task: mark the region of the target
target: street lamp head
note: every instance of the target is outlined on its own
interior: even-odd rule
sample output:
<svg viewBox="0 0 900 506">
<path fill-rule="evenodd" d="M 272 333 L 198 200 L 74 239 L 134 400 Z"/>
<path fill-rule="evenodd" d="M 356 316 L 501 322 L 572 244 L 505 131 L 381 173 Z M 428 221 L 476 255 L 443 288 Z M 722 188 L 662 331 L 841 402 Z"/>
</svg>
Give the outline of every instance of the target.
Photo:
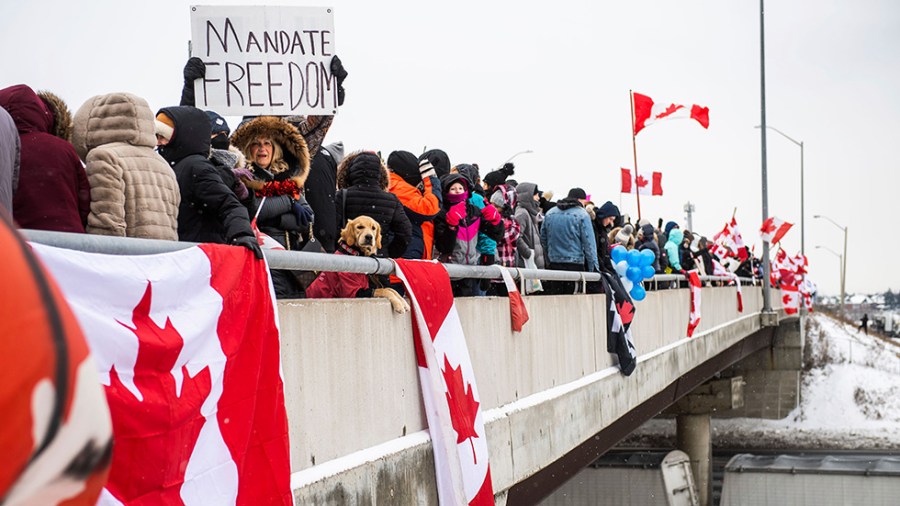
<svg viewBox="0 0 900 506">
<path fill-rule="evenodd" d="M 813 218 L 821 218 L 821 215 L 814 215 Z"/>
</svg>

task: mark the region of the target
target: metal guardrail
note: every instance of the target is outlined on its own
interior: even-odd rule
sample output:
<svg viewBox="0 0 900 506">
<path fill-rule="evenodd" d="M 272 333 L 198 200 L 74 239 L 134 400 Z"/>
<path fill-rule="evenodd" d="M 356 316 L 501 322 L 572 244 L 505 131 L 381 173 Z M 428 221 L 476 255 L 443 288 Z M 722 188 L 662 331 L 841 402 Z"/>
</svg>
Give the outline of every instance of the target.
<svg viewBox="0 0 900 506">
<path fill-rule="evenodd" d="M 146 255 L 173 252 L 196 246 L 197 243 L 58 232 L 35 230 L 19 230 L 30 241 L 50 246 L 86 252 L 119 255 Z M 386 275 L 394 273 L 394 263 L 389 259 L 297 251 L 275 250 L 262 250 L 271 269 L 345 272 Z M 537 269 L 506 268 L 498 266 L 467 266 L 452 264 L 443 264 L 452 279 L 474 278 L 479 279 L 497 279 L 501 278 L 500 269 L 506 269 L 514 279 L 527 280 L 573 281 L 582 283 L 582 291 L 586 282 L 600 280 L 600 274 L 593 272 L 580 272 Z M 684 276 L 675 274 L 659 274 L 646 281 L 656 285 L 685 280 Z M 732 281 L 726 276 L 700 276 L 702 281 Z M 743 285 L 755 282 L 749 278 L 740 278 Z"/>
</svg>

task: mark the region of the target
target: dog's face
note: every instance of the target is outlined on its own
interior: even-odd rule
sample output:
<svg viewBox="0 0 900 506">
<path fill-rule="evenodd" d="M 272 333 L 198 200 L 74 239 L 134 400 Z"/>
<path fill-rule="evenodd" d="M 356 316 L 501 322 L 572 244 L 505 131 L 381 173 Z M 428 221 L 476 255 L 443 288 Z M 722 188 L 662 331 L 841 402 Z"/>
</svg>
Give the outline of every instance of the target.
<svg viewBox="0 0 900 506">
<path fill-rule="evenodd" d="M 366 256 L 372 256 L 376 251 L 382 247 L 381 242 L 380 225 L 373 219 L 367 216 L 360 216 L 349 221 L 341 232 L 341 238 L 348 246 L 357 248 Z"/>
</svg>

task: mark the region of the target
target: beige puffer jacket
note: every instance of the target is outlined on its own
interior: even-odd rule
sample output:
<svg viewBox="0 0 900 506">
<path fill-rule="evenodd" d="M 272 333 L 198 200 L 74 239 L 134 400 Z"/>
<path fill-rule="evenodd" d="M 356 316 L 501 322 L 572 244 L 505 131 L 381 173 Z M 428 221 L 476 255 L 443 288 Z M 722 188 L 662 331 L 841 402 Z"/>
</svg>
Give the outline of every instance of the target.
<svg viewBox="0 0 900 506">
<path fill-rule="evenodd" d="M 86 232 L 93 234 L 173 240 L 178 240 L 177 217 L 180 200 L 179 189 L 174 172 L 162 157 L 154 151 L 156 144 L 153 113 L 144 99 L 127 93 L 113 93 L 89 98 L 76 114 L 74 121 L 73 143 L 78 154 L 85 162 L 91 193 L 91 203 Z"/>
</svg>

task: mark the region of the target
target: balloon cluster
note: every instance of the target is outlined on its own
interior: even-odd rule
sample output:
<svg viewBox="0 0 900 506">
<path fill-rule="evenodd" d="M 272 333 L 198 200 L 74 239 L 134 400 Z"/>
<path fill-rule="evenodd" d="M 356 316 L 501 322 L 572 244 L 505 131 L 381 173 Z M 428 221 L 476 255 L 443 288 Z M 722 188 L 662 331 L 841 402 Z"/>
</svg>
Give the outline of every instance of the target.
<svg viewBox="0 0 900 506">
<path fill-rule="evenodd" d="M 617 245 L 611 252 L 611 258 L 617 273 L 620 277 L 625 288 L 636 302 L 645 299 L 646 292 L 641 283 L 644 279 L 652 278 L 656 273 L 652 265 L 655 259 L 654 251 L 647 249 L 640 251 L 633 249 L 628 251 L 623 245 Z"/>
</svg>

